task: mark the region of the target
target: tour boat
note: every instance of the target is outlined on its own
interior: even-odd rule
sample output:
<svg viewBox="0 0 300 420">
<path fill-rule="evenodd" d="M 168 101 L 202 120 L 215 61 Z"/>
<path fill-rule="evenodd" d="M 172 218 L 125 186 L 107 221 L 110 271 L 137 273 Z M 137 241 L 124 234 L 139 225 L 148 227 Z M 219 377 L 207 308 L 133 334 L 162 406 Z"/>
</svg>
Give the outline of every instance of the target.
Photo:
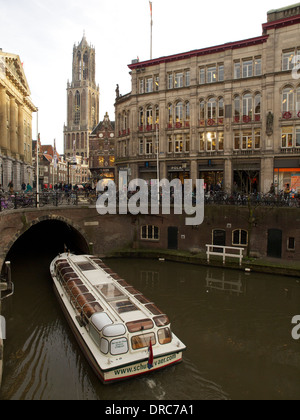
<svg viewBox="0 0 300 420">
<path fill-rule="evenodd" d="M 156 305 L 115 273 L 97 256 L 63 253 L 56 257 L 50 265 L 50 271 L 54 284 L 54 288 L 68 321 L 82 350 L 90 364 L 103 383 L 111 383 L 155 371 L 178 363 L 182 361 L 182 354 L 186 347 L 171 331 L 170 321 L 165 313 L 158 309 Z"/>
</svg>

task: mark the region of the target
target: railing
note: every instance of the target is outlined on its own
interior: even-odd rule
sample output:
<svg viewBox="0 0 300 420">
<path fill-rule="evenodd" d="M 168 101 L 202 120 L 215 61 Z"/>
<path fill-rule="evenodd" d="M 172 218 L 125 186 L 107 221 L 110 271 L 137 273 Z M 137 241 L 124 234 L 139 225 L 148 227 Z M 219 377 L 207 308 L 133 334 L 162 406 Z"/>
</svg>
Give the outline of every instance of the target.
<svg viewBox="0 0 300 420">
<path fill-rule="evenodd" d="M 33 208 L 49 206 L 67 206 L 90 205 L 95 204 L 97 200 L 96 194 L 95 192 L 77 191 L 48 191 L 46 192 L 42 192 L 38 194 L 36 192 L 32 193 L 13 193 L 15 194 L 3 193 L 0 194 L 0 212 L 15 210 L 22 208 Z"/>
<path fill-rule="evenodd" d="M 240 267 L 242 264 L 243 254 L 244 248 L 230 247 L 215 245 L 206 245 L 207 249 L 206 253 L 207 255 L 207 261 L 209 264 L 210 260 L 210 256 L 222 256 L 223 260 L 223 264 L 227 263 L 226 262 L 226 257 L 235 258 L 239 259 L 239 263 Z"/>
</svg>

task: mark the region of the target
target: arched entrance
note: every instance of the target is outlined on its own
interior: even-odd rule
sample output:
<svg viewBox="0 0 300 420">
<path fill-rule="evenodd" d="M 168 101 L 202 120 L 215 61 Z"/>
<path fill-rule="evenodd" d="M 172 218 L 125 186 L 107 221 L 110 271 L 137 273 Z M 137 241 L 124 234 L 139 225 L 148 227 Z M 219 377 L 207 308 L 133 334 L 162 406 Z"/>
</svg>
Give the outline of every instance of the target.
<svg viewBox="0 0 300 420">
<path fill-rule="evenodd" d="M 55 256 L 67 249 L 77 254 L 82 253 L 89 253 L 89 246 L 83 234 L 79 228 L 75 227 L 66 220 L 62 218 L 51 218 L 51 216 L 40 220 L 35 220 L 26 231 L 17 238 L 14 243 L 10 244 L 7 254 L 6 259 L 13 263 L 15 258 L 22 256 L 23 260 L 27 259 L 28 263 L 33 264 L 36 258 L 41 258 L 50 263 Z"/>
</svg>

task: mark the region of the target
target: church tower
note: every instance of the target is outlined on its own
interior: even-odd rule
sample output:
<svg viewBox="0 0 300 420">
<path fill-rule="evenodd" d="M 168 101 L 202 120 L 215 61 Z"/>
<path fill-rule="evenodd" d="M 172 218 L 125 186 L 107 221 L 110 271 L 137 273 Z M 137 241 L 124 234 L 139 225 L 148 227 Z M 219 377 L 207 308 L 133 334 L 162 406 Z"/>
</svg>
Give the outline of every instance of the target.
<svg viewBox="0 0 300 420">
<path fill-rule="evenodd" d="M 67 124 L 64 128 L 64 148 L 65 158 L 71 158 L 75 156 L 81 156 L 83 160 L 87 160 L 89 155 L 89 135 L 99 123 L 99 86 L 96 86 L 95 75 L 95 48 L 88 44 L 84 33 L 82 40 L 78 45 L 74 45 L 73 51 L 72 82 L 67 84 Z"/>
</svg>

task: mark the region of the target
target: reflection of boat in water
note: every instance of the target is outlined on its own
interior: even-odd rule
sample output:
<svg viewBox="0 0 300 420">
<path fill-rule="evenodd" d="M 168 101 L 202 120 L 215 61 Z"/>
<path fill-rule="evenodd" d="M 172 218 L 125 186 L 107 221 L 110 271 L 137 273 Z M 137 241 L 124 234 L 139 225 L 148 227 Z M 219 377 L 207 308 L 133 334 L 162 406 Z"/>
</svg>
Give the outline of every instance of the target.
<svg viewBox="0 0 300 420">
<path fill-rule="evenodd" d="M 227 280 L 225 277 L 225 273 L 222 273 L 222 278 L 220 279 L 215 278 L 209 273 L 206 278 L 206 288 L 211 291 L 219 291 L 230 294 L 234 295 L 238 295 L 245 294 L 246 292 L 246 286 L 242 281 L 240 273 L 237 279 L 233 279 Z"/>
<path fill-rule="evenodd" d="M 171 331 L 169 318 L 151 302 L 110 269 L 97 257 L 85 255 L 78 256 L 66 253 L 55 258 L 51 264 L 50 270 L 54 283 L 56 293 L 74 333 L 86 357 L 97 374 L 104 383 L 109 383 L 147 373 L 182 361 L 182 352 L 186 347 Z"/>
</svg>

